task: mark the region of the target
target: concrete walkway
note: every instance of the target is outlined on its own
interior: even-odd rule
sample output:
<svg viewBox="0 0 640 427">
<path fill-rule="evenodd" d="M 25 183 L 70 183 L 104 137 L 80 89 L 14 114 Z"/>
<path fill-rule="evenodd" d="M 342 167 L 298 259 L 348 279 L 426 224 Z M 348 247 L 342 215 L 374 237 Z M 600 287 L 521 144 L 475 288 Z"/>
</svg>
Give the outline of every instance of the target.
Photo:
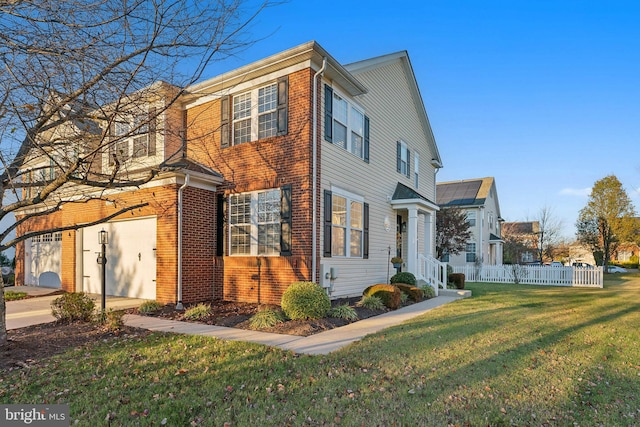
<svg viewBox="0 0 640 427">
<path fill-rule="evenodd" d="M 126 315 L 124 319 L 126 325 L 155 331 L 207 336 L 227 340 L 250 342 L 272 346 L 302 354 L 318 355 L 331 353 L 359 340 L 368 335 L 398 324 L 427 312 L 447 303 L 471 296 L 470 291 L 440 290 L 440 296 L 374 317 L 362 320 L 337 328 L 306 337 L 262 332 L 172 320 L 149 316 Z M 7 302 L 7 329 L 14 329 L 41 323 L 51 322 L 55 320 L 51 314 L 50 304 L 58 295 L 46 295 L 57 290 L 37 287 L 19 286 L 21 287 L 8 287 L 4 290 L 23 291 L 39 297 Z M 120 309 L 137 307 L 145 300 L 120 297 L 107 297 L 107 308 Z M 99 305 L 100 295 L 92 295 Z"/>
<path fill-rule="evenodd" d="M 125 321 L 127 325 L 155 331 L 168 332 L 215 337 L 220 339 L 250 342 L 273 346 L 298 353 L 314 355 L 327 354 L 340 349 L 368 335 L 398 324 L 427 312 L 447 303 L 470 296 L 470 291 L 462 292 L 447 291 L 441 292 L 441 296 L 408 306 L 380 315 L 306 337 L 269 333 L 171 320 L 148 316 L 130 315 L 125 316 Z"/>
<path fill-rule="evenodd" d="M 56 320 L 52 315 L 51 302 L 61 295 L 50 295 L 60 289 L 31 286 L 12 286 L 10 287 L 5 287 L 3 291 L 24 292 L 35 298 L 29 298 L 21 300 L 10 301 L 6 301 L 6 321 L 8 330 L 15 329 L 38 324 L 52 322 Z M 137 307 L 145 300 L 125 297 L 106 296 L 106 308 L 114 310 Z M 99 308 L 101 303 L 101 295 L 89 294 L 90 297 L 94 299 L 97 307 Z"/>
</svg>

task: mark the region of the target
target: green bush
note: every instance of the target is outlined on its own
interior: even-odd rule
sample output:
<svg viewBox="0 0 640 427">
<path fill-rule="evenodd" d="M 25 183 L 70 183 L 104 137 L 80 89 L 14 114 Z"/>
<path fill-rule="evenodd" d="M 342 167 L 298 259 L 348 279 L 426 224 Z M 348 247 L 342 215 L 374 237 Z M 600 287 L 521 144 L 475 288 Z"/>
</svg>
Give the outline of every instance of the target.
<svg viewBox="0 0 640 427">
<path fill-rule="evenodd" d="M 423 292 L 420 288 L 406 284 L 402 283 L 398 283 L 394 284 L 399 288 L 401 292 L 414 302 L 419 302 L 423 300 Z"/>
<path fill-rule="evenodd" d="M 344 304 L 331 308 L 327 314 L 328 317 L 343 319 L 351 321 L 358 320 L 358 316 L 354 308 L 350 307 L 348 304 Z"/>
<path fill-rule="evenodd" d="M 401 273 L 397 273 L 391 277 L 390 282 L 391 284 L 402 283 L 407 284 L 412 286 L 416 286 L 416 279 L 414 275 L 412 273 L 408 272 L 399 272 Z"/>
<path fill-rule="evenodd" d="M 209 316 L 211 312 L 211 306 L 205 303 L 200 303 L 186 310 L 184 314 L 184 318 L 188 320 L 200 320 Z"/>
<path fill-rule="evenodd" d="M 330 299 L 322 287 L 312 282 L 295 282 L 288 287 L 283 294 L 281 301 L 281 306 L 286 316 L 293 320 L 319 319 L 325 316 L 331 307 Z"/>
<path fill-rule="evenodd" d="M 454 273 L 450 275 L 449 276 L 449 282 L 453 284 L 457 289 L 464 289 L 465 283 L 465 275 L 462 273 Z"/>
<path fill-rule="evenodd" d="M 397 309 L 401 303 L 401 293 L 400 289 L 396 286 L 388 284 L 377 284 L 368 287 L 364 290 L 363 295 L 366 296 L 376 296 L 380 298 L 383 302 L 386 307 L 393 310 Z"/>
<path fill-rule="evenodd" d="M 25 298 L 29 295 L 25 292 L 5 291 L 4 290 L 4 295 L 5 301 L 7 301 L 20 300 Z"/>
<path fill-rule="evenodd" d="M 359 308 L 360 307 L 366 308 L 372 310 L 383 310 L 386 308 L 381 298 L 380 297 L 371 295 L 372 296 L 363 296 L 361 300 L 356 304 Z"/>
<path fill-rule="evenodd" d="M 92 320 L 96 302 L 83 292 L 78 293 L 67 293 L 55 299 L 51 304 L 52 310 L 52 314 L 57 320 L 66 321 L 88 321 Z"/>
<path fill-rule="evenodd" d="M 285 321 L 286 317 L 284 313 L 280 310 L 269 307 L 262 309 L 255 314 L 249 321 L 249 325 L 251 329 L 258 330 L 272 327 L 276 325 Z"/>
<path fill-rule="evenodd" d="M 149 300 L 144 302 L 139 306 L 138 310 L 140 313 L 147 314 L 152 313 L 158 310 L 164 306 L 160 303 L 154 300 Z"/>
<path fill-rule="evenodd" d="M 425 286 L 421 288 L 425 299 L 430 299 L 435 297 L 436 296 L 434 288 L 428 285 Z"/>
</svg>

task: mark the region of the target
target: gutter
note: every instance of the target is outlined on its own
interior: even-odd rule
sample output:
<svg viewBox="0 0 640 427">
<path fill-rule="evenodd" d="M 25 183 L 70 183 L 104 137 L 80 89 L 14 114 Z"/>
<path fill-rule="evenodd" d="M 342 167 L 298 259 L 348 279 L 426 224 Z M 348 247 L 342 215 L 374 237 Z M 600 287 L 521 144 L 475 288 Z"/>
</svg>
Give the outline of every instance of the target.
<svg viewBox="0 0 640 427">
<path fill-rule="evenodd" d="M 183 220 L 182 216 L 183 210 L 183 191 L 189 184 L 190 176 L 187 172 L 185 175 L 185 181 L 183 185 L 179 188 L 178 193 L 178 264 L 178 273 L 177 282 L 178 280 L 177 299 L 176 310 L 183 310 L 184 308 L 182 302 L 182 228 Z"/>
<path fill-rule="evenodd" d="M 317 147 L 318 143 L 317 138 L 317 117 L 318 113 L 317 96 L 318 77 L 323 75 L 327 64 L 327 58 L 326 55 L 323 59 L 322 67 L 313 75 L 313 115 L 312 160 L 313 167 L 312 174 L 312 234 L 312 274 L 311 281 L 317 283 L 317 277 L 316 273 L 317 269 L 317 231 L 317 183 Z"/>
</svg>

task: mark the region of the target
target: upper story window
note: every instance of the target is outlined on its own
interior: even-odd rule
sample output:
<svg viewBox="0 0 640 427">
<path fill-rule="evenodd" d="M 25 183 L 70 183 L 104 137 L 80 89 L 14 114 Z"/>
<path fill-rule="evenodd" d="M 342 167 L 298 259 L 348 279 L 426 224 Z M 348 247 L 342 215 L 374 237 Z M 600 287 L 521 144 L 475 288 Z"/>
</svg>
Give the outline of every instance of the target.
<svg viewBox="0 0 640 427">
<path fill-rule="evenodd" d="M 284 77 L 274 83 L 239 94 L 222 98 L 220 103 L 221 107 L 221 147 L 227 147 L 270 137 L 287 134 L 288 128 L 288 78 Z"/>
<path fill-rule="evenodd" d="M 468 211 L 467 214 L 466 218 L 468 223 L 470 227 L 475 227 L 476 223 L 476 211 Z"/>
<path fill-rule="evenodd" d="M 489 212 L 488 215 L 488 220 L 489 230 L 493 230 L 494 224 L 494 216 L 492 212 Z"/>
<path fill-rule="evenodd" d="M 137 159 L 151 156 L 156 154 L 156 137 L 155 133 L 156 129 L 156 113 L 155 108 L 151 107 L 148 111 L 132 114 L 122 114 L 117 117 L 111 128 L 110 133 L 115 142 L 109 145 L 109 165 L 115 164 L 115 157 L 120 162 L 125 162 L 132 158 Z"/>
<path fill-rule="evenodd" d="M 410 177 L 411 173 L 410 161 L 411 157 L 410 151 L 407 145 L 404 141 L 400 140 L 401 141 L 397 141 L 397 171 L 403 175 Z"/>
<path fill-rule="evenodd" d="M 328 85 L 325 85 L 325 140 L 346 150 L 368 162 L 369 158 L 369 119 L 364 113 L 362 109 L 348 100 Z"/>
<path fill-rule="evenodd" d="M 291 185 L 280 188 L 231 195 L 229 199 L 229 219 L 230 255 L 290 255 L 291 245 Z"/>
</svg>

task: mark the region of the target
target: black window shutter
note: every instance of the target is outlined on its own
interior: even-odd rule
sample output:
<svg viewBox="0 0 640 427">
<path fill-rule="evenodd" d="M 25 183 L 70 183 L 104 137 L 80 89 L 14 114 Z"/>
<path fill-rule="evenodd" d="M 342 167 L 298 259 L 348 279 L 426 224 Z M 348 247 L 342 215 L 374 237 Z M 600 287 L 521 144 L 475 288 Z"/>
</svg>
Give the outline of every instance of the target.
<svg viewBox="0 0 640 427">
<path fill-rule="evenodd" d="M 156 154 L 156 129 L 157 111 L 155 107 L 149 107 L 148 114 L 148 155 L 152 156 Z"/>
<path fill-rule="evenodd" d="M 216 256 L 224 256 L 224 246 L 225 224 L 225 213 L 226 199 L 224 194 L 217 194 L 216 199 Z"/>
<path fill-rule="evenodd" d="M 368 260 L 369 256 L 369 204 L 364 202 L 363 223 L 363 258 Z"/>
<path fill-rule="evenodd" d="M 115 139 L 116 141 L 115 132 L 115 117 L 109 125 L 108 132 L 109 136 L 108 157 L 108 165 L 112 167 L 115 163 L 115 152 L 116 154 L 115 145 Z"/>
<path fill-rule="evenodd" d="M 332 232 L 332 192 L 328 190 L 324 190 L 324 238 L 323 257 L 331 257 L 332 239 L 331 240 Z"/>
<path fill-rule="evenodd" d="M 324 90 L 325 98 L 325 105 L 324 109 L 325 115 L 324 125 L 325 129 L 325 140 L 332 143 L 332 122 L 333 124 L 332 115 L 332 109 L 333 91 L 331 87 L 325 84 L 325 92 Z"/>
<path fill-rule="evenodd" d="M 281 220 L 280 249 L 280 256 L 288 256 L 292 255 L 292 186 L 288 184 L 281 187 L 281 208 L 280 212 Z"/>
<path fill-rule="evenodd" d="M 402 152 L 402 146 L 400 141 L 397 141 L 397 172 L 401 172 L 401 166 L 402 162 L 401 158 Z"/>
<path fill-rule="evenodd" d="M 277 83 L 277 135 L 286 135 L 288 131 L 288 75 L 279 79 Z"/>
<path fill-rule="evenodd" d="M 407 161 L 406 176 L 409 177 L 410 177 L 410 172 L 411 168 L 410 163 L 411 165 L 411 159 L 410 152 L 407 148 Z"/>
<path fill-rule="evenodd" d="M 364 145 L 363 149 L 364 153 L 364 161 L 368 163 L 369 163 L 370 138 L 370 122 L 369 117 L 365 116 L 364 121 Z"/>
<path fill-rule="evenodd" d="M 223 96 L 220 101 L 221 109 L 221 148 L 230 147 L 231 130 L 230 117 L 230 107 L 231 101 L 230 96 Z"/>
</svg>

